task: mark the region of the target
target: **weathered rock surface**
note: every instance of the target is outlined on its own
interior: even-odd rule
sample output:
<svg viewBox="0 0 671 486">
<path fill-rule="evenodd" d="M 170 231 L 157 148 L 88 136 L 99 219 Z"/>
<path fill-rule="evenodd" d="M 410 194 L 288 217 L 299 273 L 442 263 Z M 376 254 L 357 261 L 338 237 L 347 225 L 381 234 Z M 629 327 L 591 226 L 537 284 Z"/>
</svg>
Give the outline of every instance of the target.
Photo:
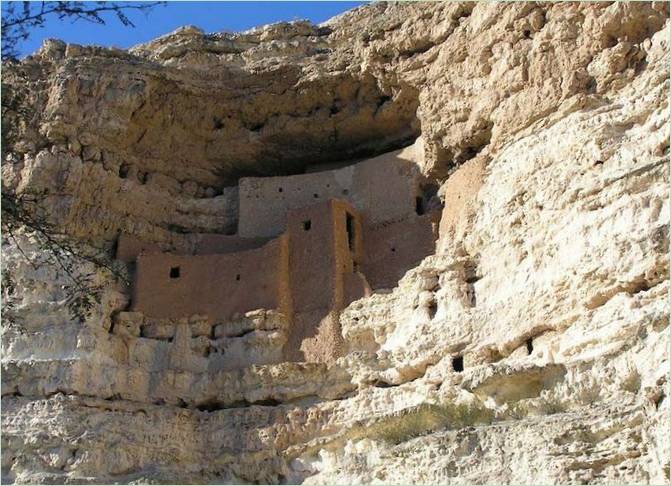
<svg viewBox="0 0 671 486">
<path fill-rule="evenodd" d="M 347 354 L 334 364 L 277 362 L 287 323 L 263 310 L 241 318 L 232 334 L 205 335 L 197 320 L 147 325 L 142 316 L 125 313 L 130 290 L 90 264 L 77 265 L 76 272 L 94 274 L 101 300 L 83 320 L 70 316 L 65 305 L 68 274 L 56 265 L 31 265 L 43 251 L 21 232 L 3 242 L 3 295 L 4 305 L 2 379 L 2 482 L 99 482 L 136 483 L 239 482 L 331 484 L 360 483 L 579 483 L 660 484 L 669 482 L 669 170 L 669 4 L 655 3 L 491 3 L 371 4 L 316 26 L 301 22 L 263 27 L 243 34 L 206 34 L 190 27 L 127 51 L 48 43 L 35 55 L 4 70 L 7 90 L 20 106 L 2 124 L 18 119 L 2 169 L 3 188 L 39 196 L 46 218 L 80 243 L 107 250 L 121 231 L 166 244 L 191 232 L 233 232 L 237 215 L 234 183 L 240 175 L 296 174 L 314 165 L 366 157 L 413 143 L 421 135 L 422 171 L 442 186 L 438 193 L 444 203 L 438 251 L 406 274 L 395 289 L 356 301 L 340 317 Z M 218 347 L 263 362 L 229 371 L 209 348 Z"/>
</svg>

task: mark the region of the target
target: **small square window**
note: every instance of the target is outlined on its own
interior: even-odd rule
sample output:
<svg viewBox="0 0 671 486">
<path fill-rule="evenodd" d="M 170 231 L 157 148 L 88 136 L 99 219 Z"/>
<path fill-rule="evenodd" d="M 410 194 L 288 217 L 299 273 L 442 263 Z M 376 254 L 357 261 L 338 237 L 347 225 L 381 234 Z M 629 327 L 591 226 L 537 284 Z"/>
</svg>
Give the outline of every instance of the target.
<svg viewBox="0 0 671 486">
<path fill-rule="evenodd" d="M 170 270 L 170 277 L 171 279 L 175 279 L 180 277 L 180 267 L 178 266 L 176 267 L 171 267 Z"/>
<path fill-rule="evenodd" d="M 241 276 L 240 274 L 236 274 L 236 281 L 240 281 L 241 277 Z"/>
<path fill-rule="evenodd" d="M 309 231 L 311 228 L 311 220 L 305 220 L 307 221 L 303 221 L 302 225 L 304 230 L 307 231 Z"/>
</svg>

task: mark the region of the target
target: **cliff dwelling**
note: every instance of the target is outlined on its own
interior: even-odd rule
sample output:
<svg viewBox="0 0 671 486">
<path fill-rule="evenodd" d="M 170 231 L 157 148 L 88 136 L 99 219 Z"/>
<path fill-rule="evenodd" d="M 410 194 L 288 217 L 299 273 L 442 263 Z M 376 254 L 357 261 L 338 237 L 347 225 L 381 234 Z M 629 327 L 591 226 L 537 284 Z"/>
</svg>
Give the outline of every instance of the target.
<svg viewBox="0 0 671 486">
<path fill-rule="evenodd" d="M 282 360 L 330 362 L 342 354 L 339 312 L 354 300 L 394 287 L 405 272 L 434 251 L 441 204 L 426 186 L 417 166 L 403 149 L 339 168 L 279 177 L 243 177 L 238 184 L 238 217 L 236 234 L 184 234 L 191 244 L 166 249 L 128 234 L 119 235 L 116 258 L 135 265 L 131 311 L 161 322 L 174 322 L 199 315 L 212 336 L 214 329 L 258 309 L 278 311 L 288 322 L 287 336 L 282 352 Z"/>
<path fill-rule="evenodd" d="M 0 477 L 1 484 L 356 484 L 649 485 L 670 483 L 669 294 L 670 147 L 669 102 L 670 3 L 666 2 L 369 2 L 345 12 L 350 5 L 336 2 L 281 2 L 272 17 L 290 19 L 321 8 L 339 10 L 337 17 L 266 24 L 243 32 L 220 32 L 246 9 L 250 22 L 270 18 L 237 2 L 169 2 L 120 38 L 91 31 L 85 45 L 73 44 L 71 21 L 62 19 L 65 40 L 47 39 L 39 50 L 2 61 L 2 321 Z M 10 19 L 50 11 L 61 2 L 3 2 L 3 26 Z M 110 25 L 116 21 L 110 8 L 139 2 L 62 2 L 70 12 L 104 8 Z M 104 47 L 104 42 L 126 45 L 174 21 L 193 24 L 130 48 Z M 34 35 L 56 35 L 53 25 L 39 23 Z"/>
</svg>

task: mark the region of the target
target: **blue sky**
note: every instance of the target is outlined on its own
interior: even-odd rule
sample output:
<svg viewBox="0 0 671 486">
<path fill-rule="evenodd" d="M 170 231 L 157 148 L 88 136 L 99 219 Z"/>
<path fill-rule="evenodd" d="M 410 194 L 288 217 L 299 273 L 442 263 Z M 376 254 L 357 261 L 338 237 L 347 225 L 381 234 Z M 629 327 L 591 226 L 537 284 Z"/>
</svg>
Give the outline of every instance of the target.
<svg viewBox="0 0 671 486">
<path fill-rule="evenodd" d="M 104 17 L 109 19 L 107 25 L 99 25 L 80 20 L 74 23 L 67 19 L 62 21 L 54 17 L 49 19 L 42 28 L 35 28 L 30 38 L 19 45 L 20 58 L 37 50 L 45 38 L 58 38 L 70 43 L 103 45 L 127 48 L 139 43 L 145 42 L 172 31 L 181 26 L 190 24 L 198 26 L 207 32 L 232 31 L 241 31 L 260 25 L 285 20 L 309 19 L 315 23 L 319 23 L 343 12 L 365 3 L 360 1 L 316 1 L 294 2 L 279 1 L 257 2 L 219 2 L 211 1 L 192 2 L 184 1 L 174 2 L 170 1 L 164 6 L 158 6 L 146 15 L 142 13 L 134 12 L 126 13 L 137 27 L 125 27 L 112 16 Z"/>
</svg>

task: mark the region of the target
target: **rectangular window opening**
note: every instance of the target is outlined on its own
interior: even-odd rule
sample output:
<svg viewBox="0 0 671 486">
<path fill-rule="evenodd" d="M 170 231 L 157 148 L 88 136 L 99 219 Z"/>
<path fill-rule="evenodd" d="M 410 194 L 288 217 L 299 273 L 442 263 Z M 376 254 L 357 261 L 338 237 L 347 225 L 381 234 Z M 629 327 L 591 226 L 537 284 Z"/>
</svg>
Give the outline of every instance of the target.
<svg viewBox="0 0 671 486">
<path fill-rule="evenodd" d="M 305 222 L 304 220 L 302 224 L 304 231 L 309 231 L 311 228 L 311 220 L 306 220 Z"/>
<path fill-rule="evenodd" d="M 170 270 L 170 274 L 169 274 L 171 279 L 176 279 L 180 277 L 180 267 L 178 266 L 174 267 L 171 267 Z"/>
</svg>

